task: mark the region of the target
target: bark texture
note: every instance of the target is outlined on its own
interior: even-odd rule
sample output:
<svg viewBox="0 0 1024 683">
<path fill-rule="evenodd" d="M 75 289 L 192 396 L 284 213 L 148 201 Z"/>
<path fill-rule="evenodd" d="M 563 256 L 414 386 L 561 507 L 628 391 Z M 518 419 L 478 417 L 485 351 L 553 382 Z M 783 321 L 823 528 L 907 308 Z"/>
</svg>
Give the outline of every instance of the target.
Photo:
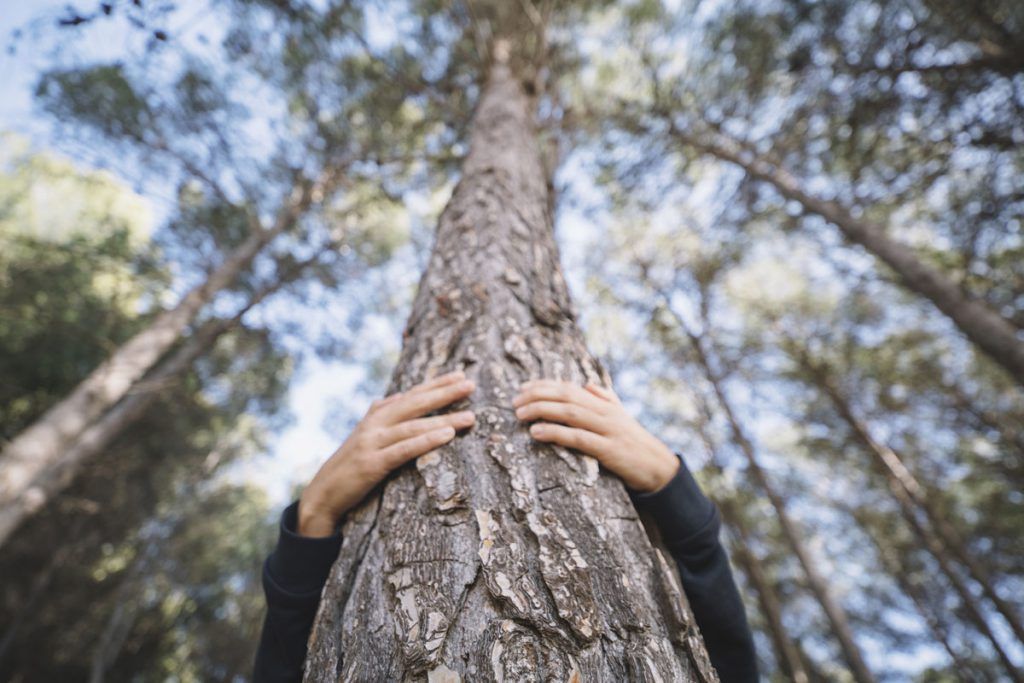
<svg viewBox="0 0 1024 683">
<path fill-rule="evenodd" d="M 521 381 L 541 377 L 608 384 L 607 374 L 585 347 L 559 264 L 550 215 L 547 177 L 540 159 L 531 100 L 504 62 L 492 64 L 474 119 L 463 176 L 440 220 L 435 244 L 405 331 L 403 352 L 393 375 L 391 393 L 451 369 L 462 369 L 478 384 L 469 406 L 478 414 L 475 428 L 400 471 L 349 516 L 343 531 L 344 545 L 326 586 L 311 637 L 306 681 L 717 681 L 667 555 L 653 547 L 619 479 L 602 472 L 593 458 L 534 441 L 515 417 L 510 403 Z"/>
</svg>

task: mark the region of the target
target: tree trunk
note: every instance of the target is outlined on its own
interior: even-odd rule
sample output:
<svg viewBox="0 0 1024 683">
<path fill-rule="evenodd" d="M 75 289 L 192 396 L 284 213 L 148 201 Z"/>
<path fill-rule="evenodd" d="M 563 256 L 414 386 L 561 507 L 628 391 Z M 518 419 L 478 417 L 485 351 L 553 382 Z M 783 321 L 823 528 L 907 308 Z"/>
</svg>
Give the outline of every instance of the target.
<svg viewBox="0 0 1024 683">
<path fill-rule="evenodd" d="M 732 557 L 739 565 L 756 593 L 761 613 L 766 623 L 773 646 L 777 664 L 787 678 L 795 683 L 810 683 L 810 678 L 806 670 L 797 644 L 791 637 L 782 620 L 782 604 L 777 592 L 762 567 L 760 560 L 753 552 L 753 539 L 739 506 L 733 498 L 723 496 L 715 500 L 727 528 L 736 534 Z M 702 397 L 699 402 L 704 421 L 698 427 L 699 434 L 709 456 L 708 466 L 720 481 L 724 479 L 724 474 L 717 451 L 707 427 L 711 419 L 711 410 Z"/>
<path fill-rule="evenodd" d="M 981 301 L 971 297 L 940 271 L 920 260 L 908 246 L 889 237 L 883 226 L 855 217 L 848 208 L 835 201 L 822 200 L 803 191 L 803 183 L 766 157 L 755 154 L 737 141 L 718 135 L 715 141 L 689 134 L 671 124 L 672 135 L 688 146 L 739 166 L 753 178 L 771 184 L 785 198 L 798 202 L 806 212 L 818 215 L 838 227 L 848 240 L 860 245 L 891 268 L 908 289 L 928 299 L 956 325 L 976 346 L 1007 371 L 1017 383 L 1024 385 L 1024 343 L 1015 327 Z"/>
<path fill-rule="evenodd" d="M 950 658 L 950 663 L 961 681 L 978 681 L 977 670 L 968 664 L 969 660 L 961 656 L 953 646 L 951 635 L 942 614 L 946 610 L 931 603 L 924 589 L 909 576 L 902 563 L 895 555 L 892 548 L 887 546 L 879 537 L 868 520 L 856 510 L 849 510 L 850 514 L 858 522 L 872 542 L 876 549 L 878 557 L 885 571 L 890 575 L 900 588 L 912 601 L 937 642 L 941 643 Z"/>
<path fill-rule="evenodd" d="M 176 380 L 223 335 L 238 326 L 246 313 L 270 295 L 299 275 L 304 268 L 319 258 L 324 250 L 319 250 L 310 259 L 294 264 L 273 283 L 255 292 L 243 308 L 230 318 L 212 320 L 203 325 L 143 379 L 137 382 L 125 392 L 124 398 L 92 423 L 69 442 L 59 458 L 46 464 L 24 488 L 22 495 L 0 504 L 0 549 L 26 519 L 42 508 L 57 494 L 71 484 L 83 466 L 110 445 L 121 434 L 144 414 L 159 397 L 161 388 Z"/>
<path fill-rule="evenodd" d="M 696 355 L 699 366 L 712 390 L 726 420 L 734 443 L 744 455 L 748 465 L 748 471 L 765 495 L 776 514 L 783 534 L 803 568 L 809 587 L 821 606 L 829 621 L 854 679 L 860 683 L 873 683 L 875 679 L 867 665 L 853 636 L 845 610 L 835 598 L 803 540 L 806 535 L 789 515 L 784 498 L 779 494 L 761 467 L 753 446 L 740 424 L 725 393 L 720 377 L 712 366 L 701 337 L 695 334 L 672 307 L 665 297 L 665 308 L 673 317 L 679 328 L 690 341 Z"/>
<path fill-rule="evenodd" d="M 269 242 L 293 224 L 296 217 L 309 205 L 316 190 L 308 184 L 303 184 L 294 194 L 271 228 L 256 230 L 201 284 L 189 292 L 174 308 L 160 314 L 150 325 L 123 344 L 69 394 L 8 443 L 0 454 L 0 508 L 5 508 L 26 495 L 34 480 L 63 457 L 74 441 L 89 425 L 125 396 L 131 388 L 174 345 L 201 310 L 219 292 L 231 284 Z"/>
<path fill-rule="evenodd" d="M 342 550 L 326 586 L 309 645 L 306 681 L 615 680 L 713 681 L 717 680 L 666 555 L 653 548 L 619 479 L 602 472 L 593 458 L 534 441 L 512 413 L 511 400 L 522 380 L 541 377 L 607 383 L 606 371 L 587 352 L 560 268 L 549 209 L 547 176 L 540 160 L 532 101 L 497 49 L 471 128 L 471 144 L 461 180 L 440 219 L 434 248 L 414 302 L 390 390 L 396 391 L 448 370 L 463 369 L 478 385 L 469 405 L 478 415 L 474 429 L 399 471 L 347 518 Z"/>
<path fill-rule="evenodd" d="M 952 566 L 953 557 L 959 560 L 1006 621 L 1019 640 L 1024 644 L 1024 631 L 1014 608 L 999 595 L 988 572 L 971 554 L 960 535 L 937 506 L 926 496 L 923 488 L 894 450 L 874 438 L 865 423 L 853 413 L 853 409 L 837 389 L 826 371 L 793 342 L 786 342 L 792 355 L 813 378 L 821 391 L 826 394 L 840 418 L 846 423 L 854 438 L 871 456 L 877 467 L 885 477 L 905 519 L 919 537 L 924 547 L 930 551 L 955 586 L 961 586 L 962 579 Z M 1020 672 L 1015 669 L 986 623 L 983 631 L 989 638 L 1015 681 L 1020 679 Z M 972 602 L 971 613 L 983 621 L 982 612 L 966 587 L 956 588 L 964 600 Z M 931 528 L 926 527 L 917 517 L 917 509 L 923 510 Z"/>
</svg>

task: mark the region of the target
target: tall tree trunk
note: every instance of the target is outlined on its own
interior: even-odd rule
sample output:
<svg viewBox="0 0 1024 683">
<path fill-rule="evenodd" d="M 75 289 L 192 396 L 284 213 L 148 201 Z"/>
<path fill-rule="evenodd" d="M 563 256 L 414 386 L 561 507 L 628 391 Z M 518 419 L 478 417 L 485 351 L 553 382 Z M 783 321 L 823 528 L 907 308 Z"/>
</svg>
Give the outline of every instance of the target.
<svg viewBox="0 0 1024 683">
<path fill-rule="evenodd" d="M 653 548 L 619 479 L 600 471 L 593 458 L 533 441 L 514 416 L 510 403 L 521 381 L 539 377 L 608 383 L 606 373 L 585 347 L 560 267 L 553 235 L 545 170 L 541 163 L 531 100 L 497 48 L 471 128 L 471 144 L 461 180 L 441 217 L 433 251 L 413 305 L 390 390 L 400 390 L 443 371 L 461 368 L 478 383 L 470 404 L 478 416 L 474 429 L 398 472 L 347 518 L 342 551 L 326 585 L 309 646 L 306 681 L 421 680 L 635 680 L 716 681 L 678 582 L 663 553 Z"/>
<path fill-rule="evenodd" d="M 722 496 L 715 500 L 728 529 L 737 535 L 731 556 L 740 566 L 756 594 L 761 613 L 767 625 L 778 665 L 786 677 L 795 683 L 810 683 L 810 678 L 805 668 L 798 645 L 791 637 L 782 620 L 782 604 L 777 592 L 762 567 L 760 560 L 753 552 L 753 536 L 734 498 Z M 711 418 L 710 408 L 702 398 L 699 404 L 704 417 L 698 427 L 701 439 L 709 456 L 708 466 L 719 480 L 724 480 L 724 475 L 717 449 L 707 428 Z"/>
<path fill-rule="evenodd" d="M 694 332 L 671 306 L 667 297 L 663 296 L 666 310 L 672 316 L 679 328 L 691 343 L 701 370 L 712 390 L 723 415 L 726 419 L 733 441 L 743 454 L 747 462 L 749 472 L 770 503 L 778 518 L 783 534 L 803 568 L 809 586 L 826 615 L 852 674 L 859 683 L 870 683 L 875 680 L 862 655 L 852 633 L 845 610 L 835 598 L 828 584 L 803 541 L 806 536 L 789 514 L 785 500 L 778 492 L 761 467 L 753 446 L 739 422 L 725 393 L 722 380 L 712 365 L 702 338 Z"/>
<path fill-rule="evenodd" d="M 793 357 L 814 379 L 818 387 L 829 399 L 837 413 L 847 425 L 856 441 L 871 455 L 875 464 L 887 480 L 890 490 L 897 501 L 906 520 L 921 538 L 923 545 L 930 550 L 942 567 L 950 567 L 948 574 L 951 581 L 960 582 L 960 577 L 952 567 L 952 554 L 967 570 L 969 575 L 981 586 L 983 594 L 989 599 L 1004 618 L 1017 638 L 1024 644 L 1024 630 L 1013 606 L 999 595 L 988 572 L 969 551 L 961 536 L 934 502 L 926 496 L 925 490 L 893 449 L 875 439 L 864 421 L 854 414 L 852 407 L 840 393 L 826 370 L 793 341 L 786 343 Z M 917 517 L 917 509 L 923 510 L 931 528 L 926 528 Z M 991 630 L 985 628 L 997 650 L 1002 650 Z M 1010 674 L 1019 680 L 1020 673 L 1011 666 Z M 973 596 L 965 589 L 962 594 L 973 603 Z M 980 615 L 982 610 L 975 606 L 972 611 Z M 1008 664 L 1008 658 L 1000 657 Z"/>
<path fill-rule="evenodd" d="M 912 601 L 937 642 L 941 643 L 950 658 L 950 663 L 961 681 L 971 681 L 980 680 L 975 667 L 970 666 L 967 659 L 961 656 L 953 646 L 951 635 L 942 614 L 945 610 L 932 604 L 928 598 L 924 589 L 909 576 L 900 559 L 896 558 L 893 548 L 883 543 L 869 521 L 856 510 L 849 510 L 850 515 L 859 523 L 874 545 L 883 568 L 890 575 L 900 588 Z"/>
<path fill-rule="evenodd" d="M 683 144 L 738 166 L 753 178 L 771 184 L 785 198 L 798 202 L 806 212 L 818 215 L 838 227 L 848 240 L 860 245 L 891 268 L 908 289 L 928 299 L 942 312 L 980 349 L 1009 372 L 1016 382 L 1024 385 L 1024 339 L 1019 338 L 1017 329 L 983 302 L 968 295 L 943 273 L 919 259 L 908 246 L 889 237 L 884 227 L 866 220 L 856 218 L 848 208 L 837 202 L 817 198 L 804 191 L 804 184 L 766 156 L 757 154 L 737 141 L 717 134 L 713 138 L 689 134 L 674 125 L 670 114 L 666 113 L 671 127 L 671 134 Z"/>
<path fill-rule="evenodd" d="M 0 508 L 17 503 L 38 476 L 59 461 L 82 431 L 125 396 L 132 386 L 174 345 L 201 310 L 219 292 L 231 284 L 273 238 L 289 228 L 310 203 L 314 195 L 323 190 L 308 183 L 302 183 L 279 214 L 273 226 L 255 231 L 210 274 L 205 281 L 186 294 L 175 307 L 158 315 L 150 325 L 123 344 L 69 394 L 8 443 L 0 454 Z"/>
<path fill-rule="evenodd" d="M 246 313 L 276 291 L 299 275 L 305 267 L 317 260 L 324 250 L 322 249 L 309 259 L 293 264 L 272 283 L 255 292 L 243 308 L 230 318 L 212 320 L 203 325 L 143 378 L 128 389 L 124 398 L 98 418 L 69 442 L 60 457 L 44 466 L 23 489 L 23 494 L 11 500 L 0 503 L 0 549 L 26 519 L 42 508 L 57 494 L 71 484 L 84 465 L 104 450 L 122 433 L 144 415 L 161 394 L 161 389 L 177 379 L 223 335 L 237 327 Z"/>
</svg>

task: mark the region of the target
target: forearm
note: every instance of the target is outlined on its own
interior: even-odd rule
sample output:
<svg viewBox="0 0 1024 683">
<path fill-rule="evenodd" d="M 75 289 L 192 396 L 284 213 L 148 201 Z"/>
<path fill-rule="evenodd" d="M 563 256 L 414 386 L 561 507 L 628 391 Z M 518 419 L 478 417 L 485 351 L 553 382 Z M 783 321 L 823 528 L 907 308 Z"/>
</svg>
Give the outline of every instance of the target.
<svg viewBox="0 0 1024 683">
<path fill-rule="evenodd" d="M 742 600 L 737 589 L 726 552 L 719 539 L 720 519 L 716 507 L 700 490 L 685 464 L 681 463 L 679 470 L 666 486 L 652 493 L 629 492 L 637 509 L 649 512 L 656 521 L 664 543 L 676 562 L 685 593 L 703 637 L 710 657 L 723 683 L 757 681 L 756 659 L 752 638 Z"/>
<path fill-rule="evenodd" d="M 318 608 L 322 590 L 333 563 L 341 547 L 341 534 L 336 531 L 328 536 L 317 538 L 301 536 L 297 533 L 297 503 L 291 503 L 282 514 L 277 547 L 263 565 L 263 585 L 267 603 L 267 609 L 256 657 L 253 680 L 258 683 L 301 681 L 308 637 Z"/>
</svg>

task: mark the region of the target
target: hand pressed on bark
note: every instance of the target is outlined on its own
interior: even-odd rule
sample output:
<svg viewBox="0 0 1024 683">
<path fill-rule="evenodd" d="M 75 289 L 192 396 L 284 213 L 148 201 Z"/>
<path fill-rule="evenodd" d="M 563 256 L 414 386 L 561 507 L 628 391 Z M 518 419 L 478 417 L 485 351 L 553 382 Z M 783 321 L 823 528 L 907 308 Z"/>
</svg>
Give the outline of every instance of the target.
<svg viewBox="0 0 1024 683">
<path fill-rule="evenodd" d="M 520 392 L 513 400 L 517 418 L 526 421 L 536 421 L 530 428 L 530 435 L 540 441 L 555 443 L 578 450 L 594 457 L 606 468 L 621 478 L 627 486 L 637 491 L 656 491 L 669 482 L 678 470 L 680 462 L 671 449 L 645 429 L 627 412 L 614 392 L 591 383 L 581 387 L 569 382 L 543 379 L 529 381 L 521 385 Z"/>
<path fill-rule="evenodd" d="M 298 531 L 301 536 L 331 536 L 339 519 L 362 500 L 367 493 L 397 467 L 450 441 L 458 429 L 468 428 L 475 422 L 475 414 L 468 410 L 428 417 L 424 415 L 467 397 L 475 388 L 474 382 L 466 380 L 462 371 L 455 371 L 419 384 L 407 390 L 374 401 L 365 415 L 342 445 L 322 466 L 300 496 L 298 508 Z"/>
</svg>

